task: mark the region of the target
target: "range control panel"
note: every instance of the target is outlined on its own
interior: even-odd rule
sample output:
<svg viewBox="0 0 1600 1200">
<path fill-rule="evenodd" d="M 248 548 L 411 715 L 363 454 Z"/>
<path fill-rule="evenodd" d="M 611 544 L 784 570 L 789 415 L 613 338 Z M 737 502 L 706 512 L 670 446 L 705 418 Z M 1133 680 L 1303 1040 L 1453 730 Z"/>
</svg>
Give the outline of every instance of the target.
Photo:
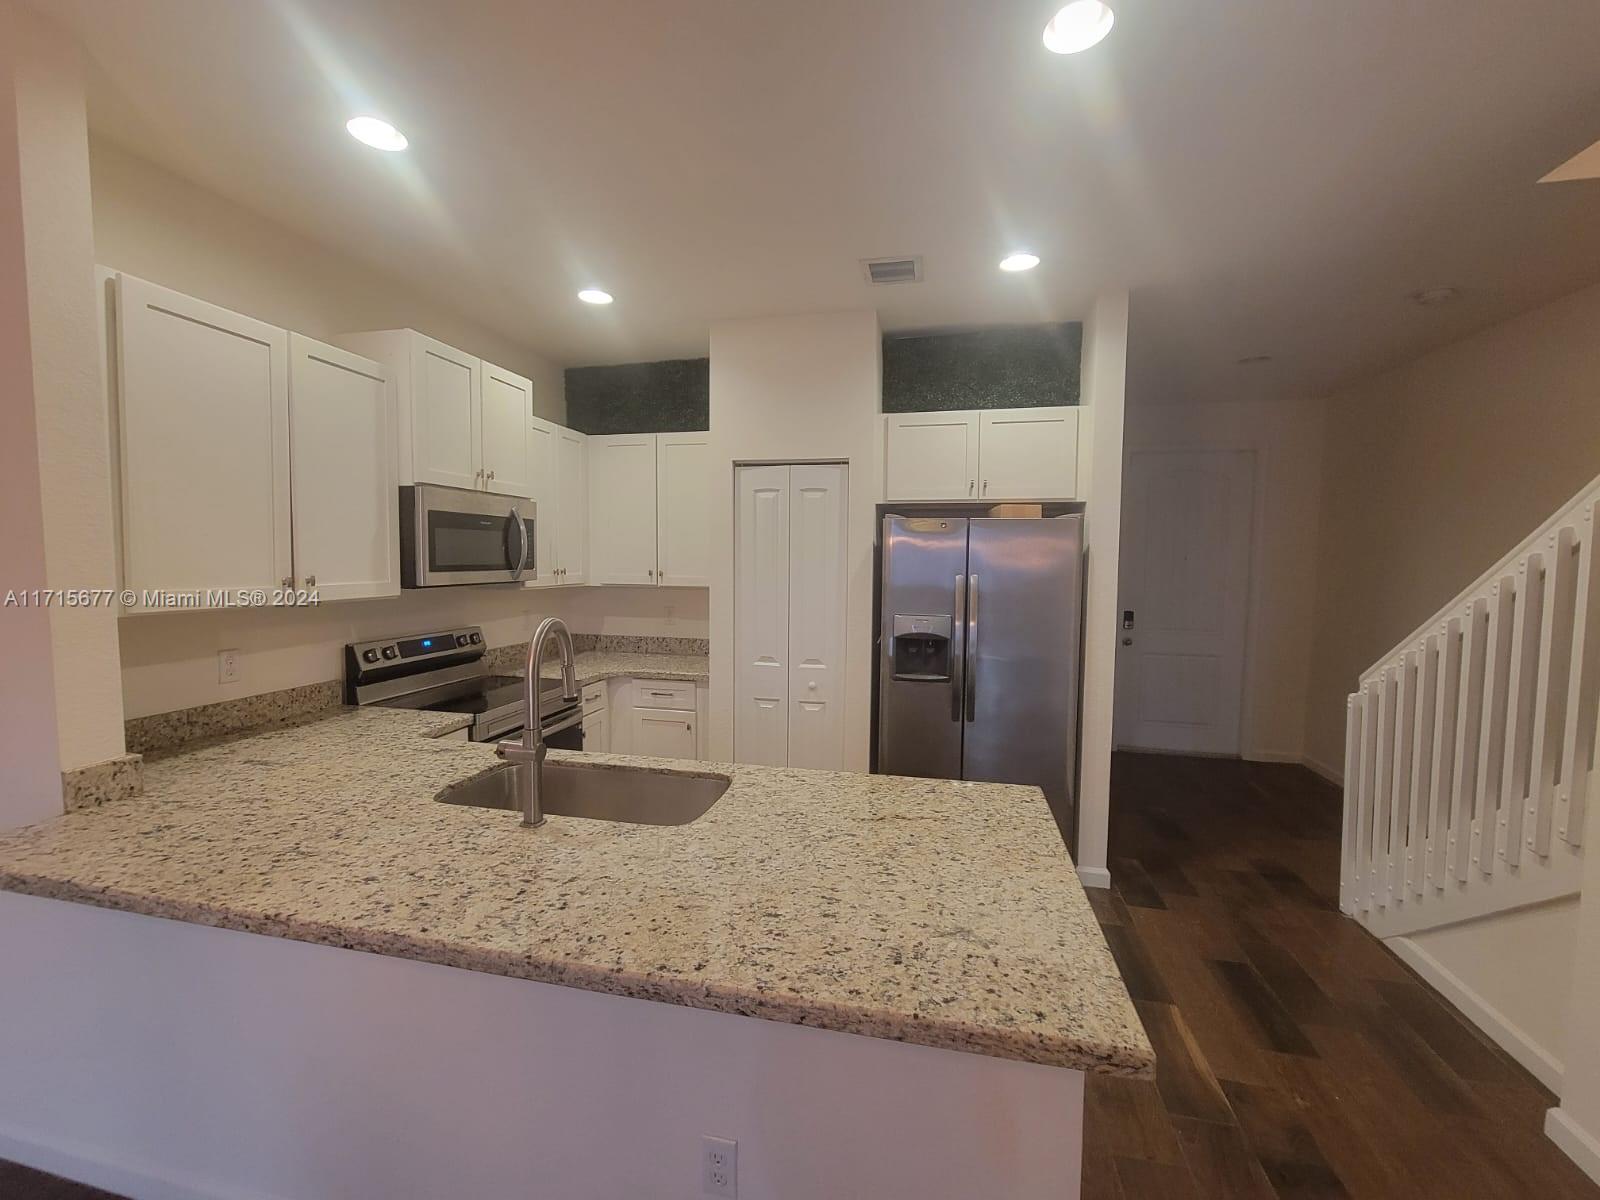
<svg viewBox="0 0 1600 1200">
<path fill-rule="evenodd" d="M 467 627 L 402 637 L 350 644 L 346 652 L 363 667 L 424 661 L 435 661 L 446 656 L 458 657 L 464 654 L 475 658 L 485 649 L 481 627 Z"/>
</svg>

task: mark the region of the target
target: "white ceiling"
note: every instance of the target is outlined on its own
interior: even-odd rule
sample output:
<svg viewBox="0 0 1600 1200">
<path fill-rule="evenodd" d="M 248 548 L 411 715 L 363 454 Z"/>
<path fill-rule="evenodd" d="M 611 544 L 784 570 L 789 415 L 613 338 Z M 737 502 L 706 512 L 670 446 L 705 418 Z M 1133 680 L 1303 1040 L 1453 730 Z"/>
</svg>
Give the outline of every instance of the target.
<svg viewBox="0 0 1600 1200">
<path fill-rule="evenodd" d="M 714 319 L 875 306 L 887 331 L 1076 318 L 1099 291 L 1124 284 L 1135 293 L 1130 382 L 1140 400 L 1311 394 L 1600 278 L 1600 182 L 1535 183 L 1600 133 L 1600 3 L 1584 0 L 1115 0 L 1117 27 L 1099 48 L 1059 58 L 1039 44 L 1053 0 L 557 0 L 277 0 L 37 0 L 76 31 L 96 62 L 90 121 L 101 134 L 250 207 L 415 281 L 486 324 L 568 365 L 702 354 Z M 387 115 L 412 139 L 408 153 L 388 156 L 355 144 L 342 124 L 358 111 Z M 858 258 L 922 253 L 925 283 L 869 288 Z M 1045 258 L 1030 275 L 1001 275 L 995 260 L 1022 245 Z M 1457 302 L 1424 310 L 1405 297 L 1437 283 L 1461 288 Z M 608 310 L 578 304 L 574 291 L 595 283 L 617 295 Z M 1239 368 L 1236 359 L 1263 353 L 1272 363 Z"/>
</svg>

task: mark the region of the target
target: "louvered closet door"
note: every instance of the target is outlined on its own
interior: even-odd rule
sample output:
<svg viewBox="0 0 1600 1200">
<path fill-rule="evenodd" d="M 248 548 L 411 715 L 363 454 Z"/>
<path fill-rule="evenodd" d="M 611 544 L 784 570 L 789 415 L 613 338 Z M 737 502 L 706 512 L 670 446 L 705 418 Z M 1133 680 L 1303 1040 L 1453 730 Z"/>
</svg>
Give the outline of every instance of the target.
<svg viewBox="0 0 1600 1200">
<path fill-rule="evenodd" d="M 735 761 L 780 766 L 788 764 L 789 629 L 790 611 L 790 472 L 788 466 L 755 466 L 738 468 L 736 488 L 735 638 Z"/>
<path fill-rule="evenodd" d="M 844 754 L 842 664 L 844 659 L 847 525 L 847 467 L 842 464 L 790 466 L 789 517 L 789 766 L 842 770 Z"/>
</svg>

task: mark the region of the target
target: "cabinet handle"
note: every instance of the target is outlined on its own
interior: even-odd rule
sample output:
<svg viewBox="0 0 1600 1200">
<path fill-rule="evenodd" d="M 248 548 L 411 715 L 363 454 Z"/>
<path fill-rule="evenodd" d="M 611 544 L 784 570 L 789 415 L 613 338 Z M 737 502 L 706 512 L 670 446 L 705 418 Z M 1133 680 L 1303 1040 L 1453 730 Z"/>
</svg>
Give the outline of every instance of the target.
<svg viewBox="0 0 1600 1200">
<path fill-rule="evenodd" d="M 491 481 L 495 478 L 495 473 L 492 469 L 487 471 L 487 479 Z"/>
<path fill-rule="evenodd" d="M 986 478 L 983 482 L 983 494 L 986 495 L 989 484 L 989 482 Z"/>
<path fill-rule="evenodd" d="M 650 578 L 655 578 L 655 573 L 654 569 L 650 569 L 647 573 Z"/>
<path fill-rule="evenodd" d="M 282 587 L 286 589 L 292 589 L 294 582 L 293 577 L 284 577 L 281 581 Z"/>
<path fill-rule="evenodd" d="M 317 585 L 316 575 L 308 575 L 305 580 L 305 586 L 308 588 L 315 588 Z"/>
<path fill-rule="evenodd" d="M 976 480 L 969 480 L 969 496 L 973 495 L 976 485 Z"/>
</svg>

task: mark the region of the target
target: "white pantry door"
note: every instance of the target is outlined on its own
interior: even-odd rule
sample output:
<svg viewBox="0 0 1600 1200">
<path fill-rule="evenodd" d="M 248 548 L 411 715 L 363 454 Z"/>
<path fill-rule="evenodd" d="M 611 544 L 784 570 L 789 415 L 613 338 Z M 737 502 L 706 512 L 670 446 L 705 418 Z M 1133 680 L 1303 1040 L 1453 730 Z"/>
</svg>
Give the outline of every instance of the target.
<svg viewBox="0 0 1600 1200">
<path fill-rule="evenodd" d="M 1128 455 L 1125 469 L 1114 740 L 1120 747 L 1230 755 L 1238 754 L 1254 501 L 1254 456 L 1250 451 L 1136 450 Z"/>
<path fill-rule="evenodd" d="M 844 764 L 843 677 L 847 556 L 847 466 L 842 464 L 798 464 L 790 467 L 789 642 L 789 766 L 841 771 Z"/>
<path fill-rule="evenodd" d="M 745 466 L 736 470 L 735 589 L 735 761 L 776 766 L 788 764 L 789 618 L 790 466 Z"/>
</svg>

